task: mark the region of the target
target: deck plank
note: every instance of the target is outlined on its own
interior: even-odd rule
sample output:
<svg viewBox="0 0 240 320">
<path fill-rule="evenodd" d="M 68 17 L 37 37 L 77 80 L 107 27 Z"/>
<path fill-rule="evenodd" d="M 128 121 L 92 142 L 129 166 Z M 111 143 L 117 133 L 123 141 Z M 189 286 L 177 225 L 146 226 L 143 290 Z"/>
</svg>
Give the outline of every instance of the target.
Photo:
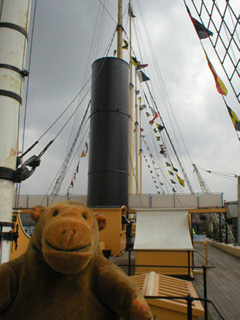
<svg viewBox="0 0 240 320">
<path fill-rule="evenodd" d="M 240 319 L 240 261 L 239 259 L 224 252 L 214 247 L 208 246 L 208 252 L 209 262 L 217 267 L 214 269 L 209 269 L 207 273 L 207 280 L 208 298 L 212 300 L 226 320 L 236 320 Z M 193 284 L 199 296 L 203 298 L 203 276 L 197 273 L 194 277 Z M 209 320 L 216 320 L 221 318 L 214 312 L 212 307 L 209 306 Z M 204 265 L 204 258 L 197 254 L 195 254 L 194 261 L 195 265 Z M 195 245 L 194 248 L 204 255 L 204 246 L 199 245 Z"/>
<path fill-rule="evenodd" d="M 216 266 L 216 268 L 208 270 L 207 275 L 208 297 L 217 307 L 225 319 L 226 320 L 240 320 L 240 259 L 230 255 L 212 246 L 208 246 L 208 251 L 209 263 Z M 194 254 L 194 264 L 201 266 L 205 263 L 205 249 L 203 245 L 194 244 L 194 249 L 199 251 L 199 254 Z M 203 298 L 203 276 L 199 273 L 194 275 L 193 285 L 199 297 Z M 208 306 L 208 320 L 220 320 L 220 318 L 211 305 Z M 121 257 L 111 258 L 112 261 L 119 264 L 128 264 L 128 254 L 127 252 Z M 135 261 L 135 255 L 132 251 L 131 262 L 133 265 Z M 128 267 L 121 267 L 127 274 L 128 271 Z M 134 267 L 132 270 L 132 274 L 134 274 Z"/>
</svg>

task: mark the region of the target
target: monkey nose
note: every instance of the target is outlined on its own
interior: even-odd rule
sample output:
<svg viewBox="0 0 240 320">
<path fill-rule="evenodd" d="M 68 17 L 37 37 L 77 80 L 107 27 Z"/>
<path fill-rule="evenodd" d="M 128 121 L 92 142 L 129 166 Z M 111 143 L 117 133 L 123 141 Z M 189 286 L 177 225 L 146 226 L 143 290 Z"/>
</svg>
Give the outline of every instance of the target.
<svg viewBox="0 0 240 320">
<path fill-rule="evenodd" d="M 70 229 L 72 230 L 63 230 L 62 232 L 64 243 L 64 247 L 67 248 L 70 241 L 74 236 L 76 232 L 77 231 Z"/>
</svg>

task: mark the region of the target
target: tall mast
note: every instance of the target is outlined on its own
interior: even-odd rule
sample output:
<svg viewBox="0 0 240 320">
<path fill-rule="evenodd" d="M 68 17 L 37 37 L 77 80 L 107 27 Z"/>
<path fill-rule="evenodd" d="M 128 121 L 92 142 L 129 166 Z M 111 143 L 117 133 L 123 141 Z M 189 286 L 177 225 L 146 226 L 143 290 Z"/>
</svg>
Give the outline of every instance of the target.
<svg viewBox="0 0 240 320">
<path fill-rule="evenodd" d="M 130 58 L 130 67 L 129 96 L 129 146 L 129 194 L 133 194 L 133 144 L 133 93 L 132 72 L 132 62 Z M 131 44 L 132 39 L 131 20 L 132 20 L 131 13 L 131 0 L 129 0 L 129 49 L 130 47 L 129 54 L 131 58 L 132 52 L 132 42 Z"/>
<path fill-rule="evenodd" d="M 138 123 L 138 109 L 137 92 L 137 74 L 135 69 L 135 174 L 136 192 L 134 193 L 139 194 L 139 168 L 138 155 L 139 151 L 138 140 L 138 128 L 139 130 Z"/>
<path fill-rule="evenodd" d="M 139 179 L 140 183 L 140 192 L 138 193 L 142 194 L 142 133 L 141 131 L 142 125 L 141 112 L 139 112 L 139 128 L 140 134 L 139 132 L 140 136 L 139 138 L 140 142 L 139 149 L 140 165 Z M 141 97 L 139 97 L 139 109 L 140 111 L 141 103 Z"/>
<path fill-rule="evenodd" d="M 129 121 L 129 194 L 133 194 L 133 153 L 134 155 L 133 148 L 133 93 L 132 72 L 132 63 L 130 58 L 130 77 L 129 81 L 130 85 L 129 86 L 129 116 L 130 114 Z M 122 34 L 123 30 L 122 23 L 122 0 L 118 0 L 118 11 L 117 40 L 117 57 L 121 59 L 122 59 L 122 43 L 123 39 Z M 132 52 L 131 45 L 131 13 L 130 15 L 131 9 L 131 0 L 129 0 L 129 49 L 130 47 L 129 54 L 131 58 L 131 50 Z"/>
<path fill-rule="evenodd" d="M 122 38 L 123 40 L 122 34 L 123 30 L 122 23 L 122 0 L 118 0 L 118 17 L 117 34 L 117 57 L 121 59 L 122 59 Z"/>
<path fill-rule="evenodd" d="M 22 102 L 22 91 L 23 79 L 26 74 L 24 69 L 25 63 L 27 43 L 31 0 L 17 0 L 19 1 L 10 0 L 6 1 L 0 0 L 0 42 L 1 46 L 0 55 L 0 135 L 1 139 L 0 150 L 0 224 L 2 231 L 6 236 L 1 240 L 0 247 L 0 263 L 7 262 L 9 258 L 10 240 L 5 240 L 7 237 L 7 233 L 11 231 L 12 213 L 12 207 L 14 195 L 14 184 L 15 180 L 13 176 L 16 169 L 16 163 L 18 140 L 19 117 L 20 109 Z"/>
</svg>

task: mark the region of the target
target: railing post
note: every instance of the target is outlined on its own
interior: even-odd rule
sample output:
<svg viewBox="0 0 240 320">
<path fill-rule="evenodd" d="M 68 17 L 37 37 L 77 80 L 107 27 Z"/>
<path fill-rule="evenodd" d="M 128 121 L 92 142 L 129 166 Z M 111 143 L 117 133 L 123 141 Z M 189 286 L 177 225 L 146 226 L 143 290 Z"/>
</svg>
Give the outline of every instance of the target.
<svg viewBox="0 0 240 320">
<path fill-rule="evenodd" d="M 190 280 L 190 250 L 188 250 L 188 280 Z"/>
<path fill-rule="evenodd" d="M 129 252 L 128 259 L 128 276 L 131 276 L 131 248 L 129 248 L 128 251 Z"/>
<path fill-rule="evenodd" d="M 194 272 L 195 266 L 195 260 L 194 259 L 195 251 L 192 251 L 192 263 L 193 269 L 192 267 L 192 272 Z"/>
<path fill-rule="evenodd" d="M 222 232 L 222 221 L 221 212 L 219 215 L 219 240 L 222 244 L 223 241 Z"/>
<path fill-rule="evenodd" d="M 228 244 L 229 243 L 228 238 L 228 228 L 227 217 L 226 212 L 224 216 L 225 218 L 225 243 Z"/>
<path fill-rule="evenodd" d="M 206 299 L 207 299 L 207 268 L 204 264 L 203 266 L 203 277 L 204 289 L 203 287 L 204 291 L 204 297 L 205 301 L 204 303 L 205 311 L 205 320 L 208 320 L 208 307 Z"/>
<path fill-rule="evenodd" d="M 152 208 L 152 194 L 149 194 L 149 208 Z"/>
<path fill-rule="evenodd" d="M 225 244 L 228 244 L 229 243 L 228 238 L 228 225 L 226 221 L 225 226 Z"/>
<path fill-rule="evenodd" d="M 188 320 L 192 320 L 192 304 L 193 298 L 190 294 L 188 295 L 186 301 L 187 299 L 187 311 L 188 309 L 187 316 L 188 314 L 187 318 Z"/>
</svg>

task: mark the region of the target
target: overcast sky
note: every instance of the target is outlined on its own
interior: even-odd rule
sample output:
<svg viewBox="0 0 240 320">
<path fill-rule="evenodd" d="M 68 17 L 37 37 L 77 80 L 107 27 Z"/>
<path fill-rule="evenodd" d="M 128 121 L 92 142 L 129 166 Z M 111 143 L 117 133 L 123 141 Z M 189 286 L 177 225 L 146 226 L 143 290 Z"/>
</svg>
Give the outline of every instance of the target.
<svg viewBox="0 0 240 320">
<path fill-rule="evenodd" d="M 162 116 L 176 147 L 181 149 L 185 168 L 195 192 L 202 192 L 192 172 L 191 162 L 195 163 L 201 168 L 224 174 L 240 174 L 239 159 L 240 144 L 221 96 L 217 91 L 199 40 L 187 13 L 183 1 L 131 0 L 135 16 L 133 31 L 138 30 L 143 38 L 133 40 L 133 47 L 137 57 L 150 65 L 144 71 L 151 79 L 149 83 Z M 69 104 L 91 76 L 91 65 L 94 60 L 103 56 L 115 30 L 117 11 L 117 0 L 87 0 L 50 0 L 40 0 L 37 5 L 31 62 L 25 142 L 25 149 L 38 139 Z M 44 194 L 52 190 L 51 184 L 56 180 L 57 173 L 66 155 L 71 129 L 76 127 L 72 121 L 42 158 L 42 164 L 28 180 L 22 183 L 22 194 Z M 229 179 L 199 170 L 211 192 L 224 192 L 224 200 L 237 200 L 237 179 Z M 207 38 L 203 43 L 207 50 L 210 60 L 229 91 L 226 101 L 240 119 L 239 104 Z M 87 194 L 87 169 L 88 157 L 81 159 L 79 172 L 72 192 L 76 194 Z M 47 133 L 33 152 L 37 155 L 57 133 L 68 117 L 83 97 L 84 91 L 63 120 Z M 61 193 L 65 194 L 72 178 L 80 153 L 83 149 L 87 135 L 83 134 L 82 144 L 77 146 L 74 152 L 75 157 L 62 186 Z M 144 162 L 144 186 L 143 193 L 156 193 L 156 189 Z M 82 103 L 75 120 L 79 125 L 89 100 L 89 95 Z M 238 0 L 231 0 L 230 3 L 239 17 L 240 5 Z M 109 52 L 109 56 L 113 55 L 116 45 L 116 38 Z M 197 15 L 190 2 L 188 2 L 192 15 L 198 19 Z M 123 0 L 124 13 L 128 2 Z M 124 59 L 129 59 L 124 51 Z M 185 146 L 187 147 L 189 157 L 187 157 Z M 149 38 L 144 34 L 147 29 Z M 21 117 L 25 113 L 23 106 Z M 86 133 L 90 122 L 85 127 Z M 152 57 L 153 52 L 157 62 Z"/>
</svg>

